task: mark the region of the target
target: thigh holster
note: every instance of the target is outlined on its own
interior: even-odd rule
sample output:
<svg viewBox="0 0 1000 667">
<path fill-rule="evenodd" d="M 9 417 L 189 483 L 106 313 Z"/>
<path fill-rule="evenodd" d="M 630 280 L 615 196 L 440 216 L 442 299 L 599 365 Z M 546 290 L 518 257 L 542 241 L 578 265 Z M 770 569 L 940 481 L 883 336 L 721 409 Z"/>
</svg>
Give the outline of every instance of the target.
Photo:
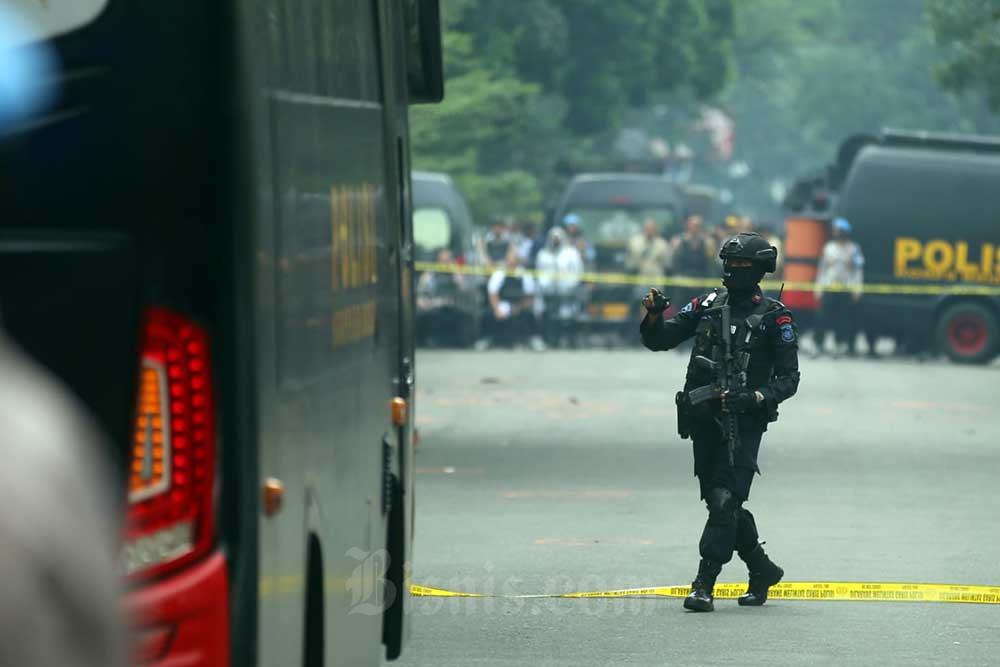
<svg viewBox="0 0 1000 667">
<path fill-rule="evenodd" d="M 676 392 L 675 401 L 677 409 L 677 426 L 679 436 L 683 439 L 689 438 L 691 434 L 692 422 L 692 408 L 686 392 Z"/>
</svg>

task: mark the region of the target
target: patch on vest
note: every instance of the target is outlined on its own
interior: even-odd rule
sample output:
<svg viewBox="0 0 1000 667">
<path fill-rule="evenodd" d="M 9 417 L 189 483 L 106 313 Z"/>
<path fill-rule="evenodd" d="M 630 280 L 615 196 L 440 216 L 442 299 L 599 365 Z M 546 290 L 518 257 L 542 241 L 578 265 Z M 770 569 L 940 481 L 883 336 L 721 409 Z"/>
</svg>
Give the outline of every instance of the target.
<svg viewBox="0 0 1000 667">
<path fill-rule="evenodd" d="M 781 332 L 781 339 L 785 342 L 789 343 L 795 340 L 795 335 L 791 324 L 792 323 L 788 322 L 783 324 L 779 327 Z"/>
</svg>

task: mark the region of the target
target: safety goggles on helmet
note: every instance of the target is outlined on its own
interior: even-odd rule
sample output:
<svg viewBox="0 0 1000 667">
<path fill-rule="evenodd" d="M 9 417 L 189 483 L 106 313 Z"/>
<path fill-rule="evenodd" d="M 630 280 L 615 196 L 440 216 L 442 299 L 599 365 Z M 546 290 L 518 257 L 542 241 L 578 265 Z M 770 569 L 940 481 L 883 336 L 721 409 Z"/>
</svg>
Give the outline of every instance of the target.
<svg viewBox="0 0 1000 667">
<path fill-rule="evenodd" d="M 724 261 L 735 259 L 745 259 L 760 265 L 767 272 L 772 272 L 776 270 L 777 249 L 769 244 L 760 234 L 744 232 L 729 238 L 723 245 L 718 256 Z"/>
</svg>

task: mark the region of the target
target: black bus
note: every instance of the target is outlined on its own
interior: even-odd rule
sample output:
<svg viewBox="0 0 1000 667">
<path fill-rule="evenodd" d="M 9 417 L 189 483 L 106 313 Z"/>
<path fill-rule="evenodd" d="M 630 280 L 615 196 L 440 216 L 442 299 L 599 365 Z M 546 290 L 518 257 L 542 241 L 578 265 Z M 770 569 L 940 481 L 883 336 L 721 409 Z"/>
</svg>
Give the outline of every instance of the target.
<svg viewBox="0 0 1000 667">
<path fill-rule="evenodd" d="M 407 105 L 441 100 L 443 89 L 437 0 L 240 0 L 138 3 L 126 0 L 81 0 L 73 2 L 24 3 L 22 53 L 41 53 L 54 68 L 39 84 L 47 103 L 3 127 L 0 191 L 0 311 L 6 332 L 80 396 L 116 444 L 126 518 L 121 564 L 129 586 L 124 603 L 136 626 L 138 665 L 363 665 L 398 656 L 402 643 L 413 505 L 412 478 L 413 290 Z"/>
</svg>

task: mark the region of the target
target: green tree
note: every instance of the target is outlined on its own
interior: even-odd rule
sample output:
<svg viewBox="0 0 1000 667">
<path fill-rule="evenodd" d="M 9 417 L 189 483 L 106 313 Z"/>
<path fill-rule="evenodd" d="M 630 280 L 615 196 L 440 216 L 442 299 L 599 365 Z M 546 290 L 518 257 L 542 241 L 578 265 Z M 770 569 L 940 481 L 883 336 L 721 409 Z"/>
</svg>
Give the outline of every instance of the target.
<svg viewBox="0 0 1000 667">
<path fill-rule="evenodd" d="M 481 60 L 475 52 L 471 35 L 456 31 L 447 31 L 444 37 L 444 48 L 447 65 L 447 95 L 445 103 L 432 107 L 415 107 L 410 115 L 415 167 L 450 173 L 467 196 L 478 219 L 500 212 L 524 214 L 539 206 L 540 198 L 537 178 L 521 166 L 513 154 L 525 135 L 546 134 L 544 124 L 530 121 L 531 116 L 524 111 L 539 105 L 539 86 L 519 80 L 508 65 Z M 511 156 L 502 163 L 489 156 L 506 153 Z"/>
<path fill-rule="evenodd" d="M 758 0 L 737 5 L 734 38 L 736 74 L 720 100 L 736 121 L 736 149 L 738 158 L 750 162 L 751 174 L 741 191 L 750 208 L 778 213 L 768 196 L 769 184 L 775 180 L 787 182 L 805 171 L 832 161 L 839 143 L 853 133 L 877 133 L 884 127 L 947 132 L 996 132 L 1000 127 L 979 99 L 946 93 L 931 74 L 934 66 L 945 54 L 936 43 L 926 14 L 924 0 L 818 0 L 806 3 L 789 0 Z"/>
<path fill-rule="evenodd" d="M 947 49 L 947 57 L 936 67 L 936 74 L 947 89 L 955 91 L 978 90 L 984 93 L 992 110 L 1000 112 L 1000 0 L 929 0 L 927 9 L 937 43 Z"/>
<path fill-rule="evenodd" d="M 414 109 L 411 118 L 415 167 L 450 172 L 462 188 L 479 220 L 499 212 L 537 218 L 544 198 L 552 196 L 564 176 L 561 166 L 600 162 L 631 110 L 669 91 L 689 91 L 694 98 L 705 99 L 725 87 L 730 71 L 731 0 L 632 0 L 623 3 L 600 0 L 520 0 L 511 3 L 492 0 L 455 0 L 444 4 L 446 99 L 440 106 Z"/>
</svg>

